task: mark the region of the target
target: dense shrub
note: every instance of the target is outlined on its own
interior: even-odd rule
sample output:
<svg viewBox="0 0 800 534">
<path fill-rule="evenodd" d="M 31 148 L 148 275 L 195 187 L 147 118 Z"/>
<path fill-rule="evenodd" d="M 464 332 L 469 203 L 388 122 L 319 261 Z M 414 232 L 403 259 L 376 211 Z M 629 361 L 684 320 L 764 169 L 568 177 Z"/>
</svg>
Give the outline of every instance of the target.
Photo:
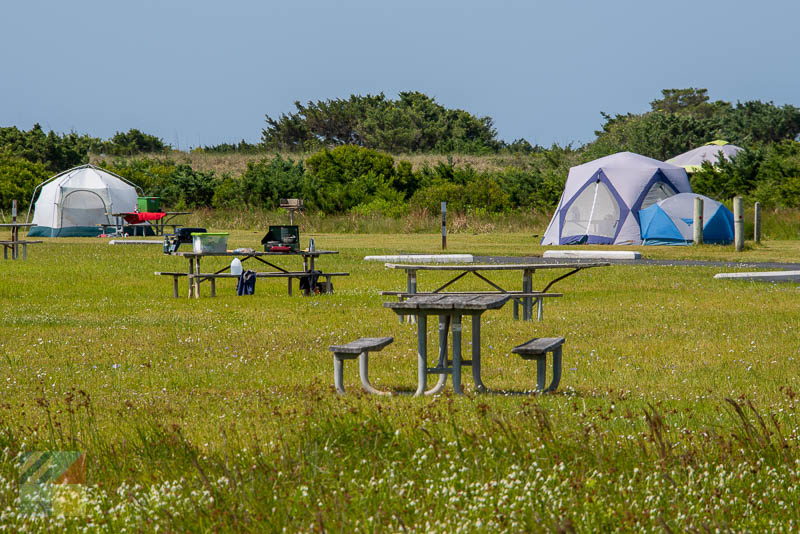
<svg viewBox="0 0 800 534">
<path fill-rule="evenodd" d="M 394 164 L 392 156 L 369 149 L 348 145 L 329 150 L 325 149 L 313 155 L 305 161 L 308 169 L 303 192 L 304 197 L 310 204 L 327 213 L 345 212 L 360 204 L 367 203 L 376 197 L 385 198 L 393 195 L 391 185 L 394 175 Z"/>
<path fill-rule="evenodd" d="M 8 151 L 0 150 L 0 210 L 10 208 L 12 200 L 17 200 L 20 207 L 28 205 L 36 186 L 51 176 L 51 173 L 44 164 L 31 162 L 21 157 L 15 156 Z"/>
<path fill-rule="evenodd" d="M 215 191 L 219 182 L 213 171 L 203 172 L 194 170 L 188 165 L 182 164 L 177 166 L 168 183 L 156 195 L 162 197 L 166 205 L 175 207 L 177 209 L 194 208 L 211 206 Z"/>
<path fill-rule="evenodd" d="M 295 163 L 290 159 L 285 159 L 277 156 L 270 160 L 265 159 L 258 162 L 250 162 L 240 181 L 240 199 L 246 204 L 250 206 L 268 208 L 276 208 L 281 198 L 299 198 L 302 194 L 304 175 L 304 168 L 301 162 Z"/>
</svg>

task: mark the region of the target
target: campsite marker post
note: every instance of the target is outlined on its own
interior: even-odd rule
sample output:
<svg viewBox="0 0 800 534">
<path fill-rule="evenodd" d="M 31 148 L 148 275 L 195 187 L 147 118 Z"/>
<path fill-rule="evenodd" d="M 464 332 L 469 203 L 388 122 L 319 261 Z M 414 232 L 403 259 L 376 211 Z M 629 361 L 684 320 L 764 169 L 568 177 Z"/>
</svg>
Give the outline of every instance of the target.
<svg viewBox="0 0 800 534">
<path fill-rule="evenodd" d="M 694 201 L 693 220 L 693 240 L 695 245 L 699 245 L 703 244 L 703 199 L 699 197 L 695 197 Z"/>
<path fill-rule="evenodd" d="M 18 227 L 12 226 L 11 230 L 12 252 L 12 259 L 14 260 L 18 259 L 18 246 L 16 242 L 19 241 L 18 236 Z M 17 223 L 17 200 L 12 200 L 11 217 L 12 223 Z"/>
<path fill-rule="evenodd" d="M 738 196 L 733 198 L 734 216 L 734 236 L 735 250 L 738 252 L 742 252 L 744 245 L 744 235 L 743 228 L 744 224 L 743 215 L 743 201 L 742 197 Z"/>
<path fill-rule="evenodd" d="M 761 240 L 761 207 L 760 202 L 755 202 L 754 207 L 754 242 L 758 244 Z"/>
<path fill-rule="evenodd" d="M 446 208 L 447 202 L 441 202 L 441 224 L 442 246 L 442 250 L 446 250 Z"/>
</svg>

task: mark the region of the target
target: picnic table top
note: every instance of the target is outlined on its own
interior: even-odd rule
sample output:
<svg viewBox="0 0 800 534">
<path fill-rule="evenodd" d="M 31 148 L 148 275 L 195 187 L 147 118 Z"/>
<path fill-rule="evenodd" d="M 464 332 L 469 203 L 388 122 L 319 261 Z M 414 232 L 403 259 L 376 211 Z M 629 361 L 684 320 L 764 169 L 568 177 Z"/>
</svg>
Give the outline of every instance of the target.
<svg viewBox="0 0 800 534">
<path fill-rule="evenodd" d="M 579 269 L 606 266 L 610 266 L 610 262 L 564 262 L 562 263 L 530 263 L 508 264 L 489 264 L 479 265 L 463 264 L 459 265 L 403 264 L 386 263 L 385 267 L 394 269 L 417 270 L 458 271 L 508 270 L 528 270 L 569 268 L 570 269 Z"/>
<path fill-rule="evenodd" d="M 495 295 L 429 295 L 413 297 L 401 302 L 384 302 L 382 306 L 392 309 L 397 312 L 419 310 L 452 310 L 475 311 L 497 309 L 502 308 L 513 296 L 505 293 Z"/>
<path fill-rule="evenodd" d="M 202 257 L 209 256 L 230 257 L 251 256 L 255 257 L 268 256 L 289 256 L 293 255 L 311 257 L 316 257 L 321 255 L 334 254 L 338 254 L 338 251 L 319 250 L 311 251 L 306 251 L 302 250 L 298 251 L 274 252 L 260 251 L 237 252 L 233 250 L 223 252 L 211 252 L 197 253 L 193 251 L 179 252 L 174 252 L 170 254 L 174 256 L 191 257 Z"/>
</svg>

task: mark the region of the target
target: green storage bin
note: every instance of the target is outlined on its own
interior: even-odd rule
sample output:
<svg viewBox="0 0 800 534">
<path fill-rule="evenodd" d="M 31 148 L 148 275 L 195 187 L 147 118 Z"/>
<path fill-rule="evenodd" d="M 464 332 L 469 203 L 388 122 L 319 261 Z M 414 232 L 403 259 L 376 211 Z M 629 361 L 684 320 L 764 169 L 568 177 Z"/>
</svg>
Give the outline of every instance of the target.
<svg viewBox="0 0 800 534">
<path fill-rule="evenodd" d="M 137 208 L 139 212 L 160 212 L 160 197 L 137 197 Z"/>
</svg>

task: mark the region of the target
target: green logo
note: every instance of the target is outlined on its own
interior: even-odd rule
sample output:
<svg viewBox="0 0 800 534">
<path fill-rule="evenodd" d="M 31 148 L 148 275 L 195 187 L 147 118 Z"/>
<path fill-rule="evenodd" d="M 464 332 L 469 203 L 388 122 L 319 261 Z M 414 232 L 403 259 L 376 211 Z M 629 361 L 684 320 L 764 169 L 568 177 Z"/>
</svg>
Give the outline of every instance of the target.
<svg viewBox="0 0 800 534">
<path fill-rule="evenodd" d="M 26 514 L 82 515 L 83 511 L 83 486 L 85 482 L 85 453 L 74 451 L 38 451 L 23 454 L 18 461 L 21 511 Z"/>
</svg>

